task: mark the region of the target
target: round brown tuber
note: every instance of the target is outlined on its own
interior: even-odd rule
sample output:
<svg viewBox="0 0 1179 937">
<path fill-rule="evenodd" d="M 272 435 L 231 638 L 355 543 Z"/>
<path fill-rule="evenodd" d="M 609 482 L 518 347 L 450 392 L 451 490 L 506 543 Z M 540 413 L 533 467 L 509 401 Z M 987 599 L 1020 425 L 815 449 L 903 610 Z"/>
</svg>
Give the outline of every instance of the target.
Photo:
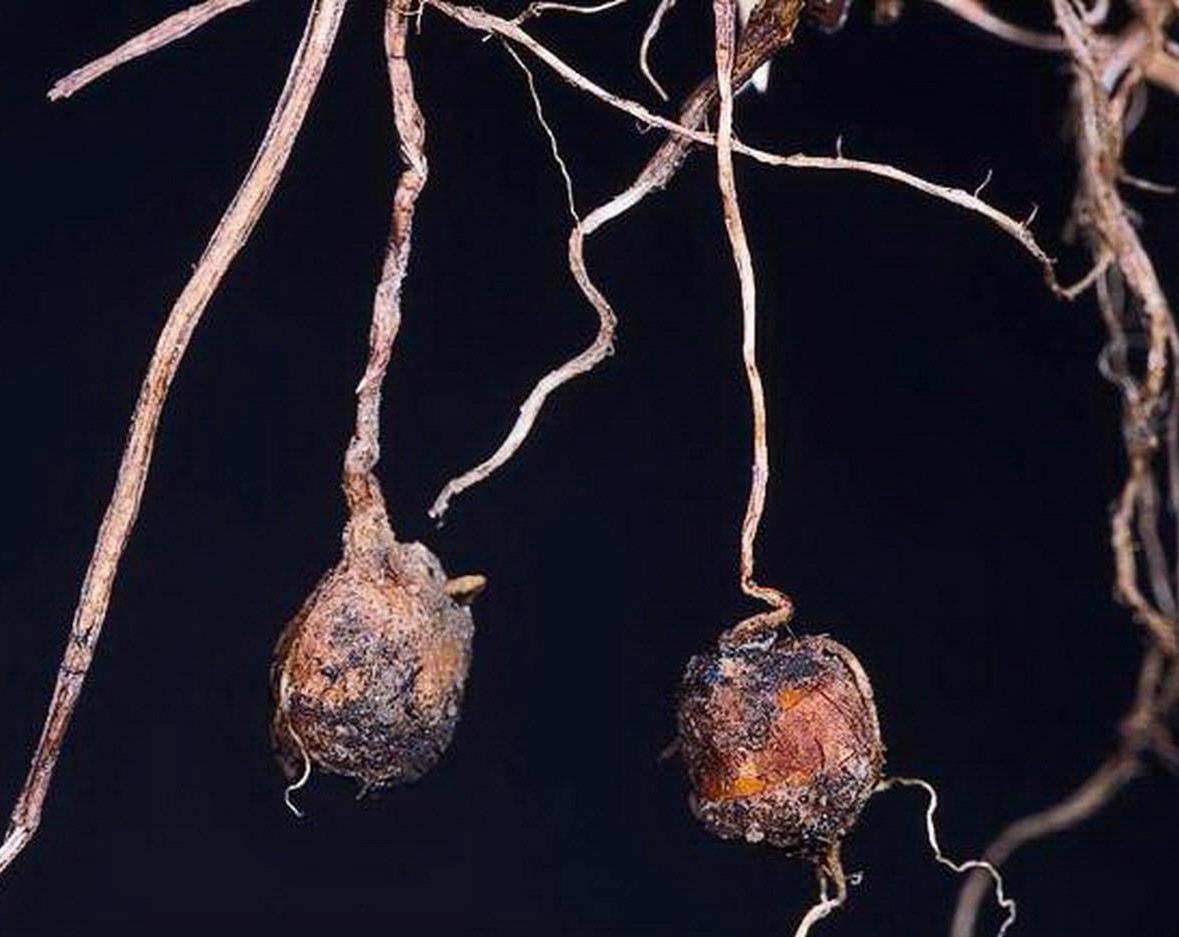
<svg viewBox="0 0 1179 937">
<path fill-rule="evenodd" d="M 304 775 L 313 763 L 325 771 L 358 779 L 365 789 L 416 780 L 435 764 L 452 739 L 471 656 L 473 624 L 468 604 L 485 584 L 481 575 L 448 580 L 436 555 L 419 543 L 398 543 L 382 507 L 371 506 L 354 514 L 345 529 L 343 560 L 324 577 L 283 632 L 276 646 L 271 679 L 275 708 L 272 733 L 280 766 L 291 780 Z"/>
<path fill-rule="evenodd" d="M 847 648 L 824 636 L 772 637 L 751 640 L 691 658 L 684 676 L 678 715 L 679 743 L 692 786 L 691 809 L 707 828 L 718 836 L 772 844 L 815 861 L 823 861 L 854 823 L 882 775 L 884 752 L 871 687 L 862 666 Z"/>
</svg>

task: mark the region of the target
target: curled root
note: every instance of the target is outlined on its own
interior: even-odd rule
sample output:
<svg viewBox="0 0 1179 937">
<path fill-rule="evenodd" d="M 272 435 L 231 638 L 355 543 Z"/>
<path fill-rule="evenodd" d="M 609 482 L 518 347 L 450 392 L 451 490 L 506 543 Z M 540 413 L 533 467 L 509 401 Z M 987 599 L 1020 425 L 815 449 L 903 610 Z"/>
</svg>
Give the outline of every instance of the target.
<svg viewBox="0 0 1179 937">
<path fill-rule="evenodd" d="M 938 796 L 932 784 L 920 778 L 894 777 L 881 781 L 876 791 L 885 791 L 896 785 L 921 788 L 927 793 L 929 800 L 925 816 L 927 836 L 935 860 L 958 874 L 963 874 L 978 870 L 986 873 L 994 880 L 996 903 L 1007 913 L 995 937 L 1002 937 L 1016 920 L 1017 914 L 1016 901 L 1006 895 L 1002 876 L 994 864 L 983 859 L 971 859 L 959 862 L 949 858 L 943 853 L 937 837 L 934 818 L 938 805 Z"/>
<path fill-rule="evenodd" d="M 288 728 L 289 735 L 295 742 L 303 761 L 303 769 L 299 778 L 284 789 L 283 799 L 285 804 L 296 817 L 303 818 L 305 814 L 293 802 L 291 795 L 305 786 L 311 774 L 311 761 L 303 743 L 293 728 Z"/>
</svg>

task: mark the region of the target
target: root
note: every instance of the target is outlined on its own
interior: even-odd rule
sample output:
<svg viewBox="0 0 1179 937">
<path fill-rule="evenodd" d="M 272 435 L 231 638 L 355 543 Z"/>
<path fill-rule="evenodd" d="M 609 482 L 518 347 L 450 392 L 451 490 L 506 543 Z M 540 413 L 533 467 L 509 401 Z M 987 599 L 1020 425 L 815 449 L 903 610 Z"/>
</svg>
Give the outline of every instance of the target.
<svg viewBox="0 0 1179 937">
<path fill-rule="evenodd" d="M 409 261 L 416 202 L 428 179 L 428 165 L 424 150 L 425 122 L 416 100 L 411 69 L 405 51 L 409 11 L 405 0 L 387 0 L 384 33 L 385 50 L 395 122 L 404 169 L 398 179 L 393 199 L 391 220 L 381 277 L 374 294 L 367 367 L 358 387 L 356 427 L 345 456 L 343 487 L 352 515 L 372 504 L 384 511 L 384 500 L 373 470 L 380 457 L 380 415 L 382 387 L 401 322 L 401 290 Z"/>
<path fill-rule="evenodd" d="M 1170 57 L 1161 40 L 1161 29 L 1176 16 L 1175 4 L 1145 2 L 1135 5 L 1135 16 L 1116 38 L 1097 34 L 1092 28 L 1104 20 L 1103 3 L 1083 8 L 1070 0 L 1053 0 L 1056 19 L 1072 64 L 1077 162 L 1080 170 L 1073 226 L 1083 233 L 1095 262 L 1091 276 L 1110 339 L 1100 367 L 1122 394 L 1126 476 L 1110 515 L 1110 539 L 1114 560 L 1116 595 L 1144 628 L 1150 643 L 1141 663 L 1134 702 L 1122 723 L 1118 747 L 1075 791 L 1056 804 L 1010 823 L 985 850 L 984 858 L 997 868 L 1025 845 L 1081 824 L 1106 807 L 1143 768 L 1151 753 L 1172 770 L 1178 768 L 1170 725 L 1179 704 L 1179 630 L 1175 621 L 1179 572 L 1168 556 L 1159 528 L 1161 505 L 1159 475 L 1166 479 L 1170 508 L 1179 518 L 1179 388 L 1173 371 L 1179 344 L 1173 313 L 1117 184 L 1126 180 L 1121 158 L 1124 141 L 1138 117 L 1131 110 L 1147 80 L 1161 84 L 1159 63 Z M 960 890 L 951 928 L 952 937 L 973 936 L 986 879 L 972 874 Z M 1145 339 L 1146 356 L 1136 373 L 1126 352 L 1130 338 Z M 1169 405 L 1164 436 L 1160 439 L 1161 414 Z"/>
<path fill-rule="evenodd" d="M 1116 758 L 1104 764 L 1072 794 L 1056 805 L 1023 818 L 1006 828 L 983 854 L 989 870 L 995 870 L 1023 846 L 1063 830 L 1073 828 L 1099 812 L 1138 772 L 1137 764 L 1123 758 Z M 980 872 L 970 875 L 960 890 L 951 926 L 951 937 L 970 937 L 974 934 L 979 907 L 988 885 L 988 877 Z"/>
<path fill-rule="evenodd" d="M 669 101 L 669 96 L 650 68 L 649 59 L 650 48 L 661 28 L 664 17 L 675 7 L 676 0 L 659 0 L 645 30 L 640 44 L 639 57 L 639 66 L 641 72 L 664 102 Z"/>
<path fill-rule="evenodd" d="M 568 209 L 575 226 L 580 224 L 580 217 L 577 210 L 572 178 L 567 165 L 561 154 L 558 138 L 547 119 L 537 90 L 534 77 L 527 65 L 511 45 L 504 42 L 504 48 L 524 74 L 537 119 L 549 142 L 551 154 L 563 181 Z"/>
<path fill-rule="evenodd" d="M 455 496 L 490 476 L 520 449 L 551 392 L 592 369 L 612 353 L 617 318 L 612 306 L 589 277 L 584 258 L 584 240 L 601 226 L 625 213 L 653 192 L 667 186 L 694 144 L 716 147 L 716 135 L 700 129 L 718 99 L 715 79 L 704 82 L 686 101 L 676 121 L 654 114 L 642 105 L 612 93 L 580 73 L 514 22 L 471 7 L 456 6 L 444 0 L 423 0 L 426 4 L 471 30 L 496 35 L 529 52 L 574 87 L 637 119 L 644 125 L 668 131 L 669 136 L 629 187 L 592 211 L 570 232 L 568 253 L 570 270 L 599 318 L 599 328 L 591 344 L 579 354 L 544 375 L 521 404 L 518 417 L 499 447 L 485 460 L 444 484 L 429 510 L 430 517 L 441 520 Z M 1040 264 L 1048 285 L 1060 296 L 1071 291 L 1057 282 L 1052 258 L 1041 248 L 1025 222 L 1020 222 L 966 190 L 934 183 L 890 165 L 845 157 L 841 151 L 834 156 L 780 155 L 749 146 L 733 138 L 731 150 L 770 166 L 858 172 L 898 182 L 982 216 L 1014 239 Z M 737 48 L 732 85 L 739 88 L 772 53 L 791 41 L 797 18 L 767 22 L 759 6 L 745 31 L 753 39 Z M 756 629 L 770 624 L 759 615 L 747 624 Z M 780 609 L 787 608 L 779 592 L 770 602 Z M 793 3 L 794 14 L 801 12 L 801 3 Z M 774 621 L 785 620 L 775 612 Z"/>
<path fill-rule="evenodd" d="M 733 151 L 766 165 L 794 168 L 858 172 L 897 182 L 980 215 L 1017 241 L 1043 267 L 1046 280 L 1054 291 L 1060 295 L 1065 289 L 1056 280 L 1053 260 L 1039 244 L 1025 222 L 1003 212 L 964 189 L 935 183 L 888 164 L 846 157 L 840 152 L 834 156 L 782 155 L 747 145 L 734 138 Z M 574 87 L 627 114 L 647 127 L 659 128 L 681 138 L 680 160 L 687 151 L 688 144 L 716 145 L 716 136 L 700 128 L 710 107 L 703 108 L 697 123 L 685 119 L 686 105 L 678 122 L 653 113 L 642 105 L 607 90 L 568 64 L 515 23 L 474 8 L 455 6 L 444 0 L 423 0 L 427 5 L 472 30 L 497 35 L 527 50 Z M 738 88 L 775 49 L 791 40 L 792 29 L 773 35 L 771 48 L 740 46 L 733 85 Z M 706 92 L 709 106 L 715 99 L 715 88 L 699 89 L 688 99 L 690 105 Z M 757 36 L 758 22 L 755 15 L 746 32 Z M 656 161 L 658 155 L 648 162 L 648 170 Z"/>
<path fill-rule="evenodd" d="M 1111 541 L 1114 548 L 1117 592 L 1158 643 L 1172 655 L 1179 654 L 1176 620 L 1146 599 L 1139 587 L 1133 521 L 1146 476 L 1153 473 L 1153 463 L 1159 444 L 1153 425 L 1169 380 L 1173 380 L 1169 366 L 1169 346 L 1174 342 L 1176 330 L 1173 316 L 1151 260 L 1132 223 L 1117 187 L 1124 135 L 1125 104 L 1133 88 L 1124 86 L 1111 93 L 1102 81 L 1109 63 L 1095 50 L 1094 35 L 1068 0 L 1054 0 L 1057 19 L 1073 57 L 1078 162 L 1081 168 L 1079 202 L 1082 225 L 1097 252 L 1110 254 L 1125 284 L 1140 303 L 1146 320 L 1148 347 L 1145 374 L 1134 380 L 1135 390 L 1126 399 L 1124 422 L 1129 472 L 1111 519 Z M 1106 314 L 1107 323 L 1121 315 L 1116 311 Z"/>
<path fill-rule="evenodd" d="M 598 315 L 598 330 L 591 344 L 576 356 L 544 375 L 521 405 L 519 415 L 505 439 L 489 458 L 444 485 L 429 512 L 436 519 L 443 517 L 453 496 L 485 479 L 511 458 L 524 442 L 549 395 L 565 383 L 590 370 L 612 353 L 617 317 L 611 305 L 590 277 L 584 258 L 584 239 L 612 220 L 627 212 L 651 193 L 666 186 L 686 157 L 697 127 L 702 125 L 716 98 L 715 84 L 707 81 L 690 96 L 681 111 L 679 124 L 656 117 L 641 106 L 615 97 L 582 76 L 511 22 L 475 10 L 452 6 L 442 0 L 426 0 L 449 16 L 477 30 L 484 23 L 489 31 L 526 48 L 576 87 L 617 100 L 623 110 L 635 108 L 658 126 L 664 125 L 684 131 L 670 135 L 629 187 L 590 212 L 570 233 L 568 245 L 568 265 L 582 293 Z M 756 57 L 747 53 L 737 67 L 742 81 L 752 72 Z M 789 41 L 793 25 L 776 42 Z"/>
<path fill-rule="evenodd" d="M 986 859 L 971 859 L 960 862 L 950 859 L 943 853 L 937 837 L 934 817 L 938 804 L 938 798 L 935 788 L 928 782 L 920 778 L 894 777 L 881 782 L 876 791 L 885 791 L 896 785 L 921 788 L 927 793 L 929 800 L 925 816 L 927 838 L 935 860 L 958 874 L 968 873 L 976 870 L 989 876 L 994 884 L 996 903 L 1007 913 L 995 937 L 1002 937 L 1016 920 L 1017 912 L 1016 902 L 1005 894 L 1003 878 L 994 864 Z"/>
<path fill-rule="evenodd" d="M 797 926 L 793 937 L 806 937 L 817 922 L 827 917 L 835 910 L 844 904 L 847 896 L 847 878 L 844 874 L 839 854 L 839 846 L 833 846 L 821 865 L 816 870 L 819 888 L 819 898 L 804 915 Z M 834 895 L 829 895 L 829 885 L 834 885 Z"/>
<path fill-rule="evenodd" d="M 0 873 L 14 860 L 38 827 L 54 769 L 101 631 L 119 563 L 135 522 L 148 472 L 158 423 L 171 384 L 200 317 L 239 249 L 244 245 L 277 185 L 327 62 L 347 0 L 314 0 L 285 84 L 260 147 L 237 192 L 218 225 L 192 275 L 172 309 L 162 329 L 139 394 L 113 492 L 86 573 L 46 719 L 30 768 L 13 810 L 0 855 Z"/>
<path fill-rule="evenodd" d="M 545 375 L 522 403 L 517 420 L 506 437 L 492 455 L 463 474 L 448 481 L 440 491 L 429 511 L 429 516 L 440 520 L 448 509 L 450 500 L 469 487 L 487 478 L 511 458 L 527 438 L 549 395 L 565 383 L 590 370 L 612 353 L 613 336 L 617 320 L 615 313 L 605 298 L 590 282 L 582 261 L 574 259 L 574 239 L 580 244 L 586 233 L 591 232 L 612 216 L 607 205 L 597 208 L 583 221 L 578 214 L 571 175 L 561 154 L 557 138 L 544 113 L 531 71 L 511 46 L 505 43 L 505 48 L 524 73 L 537 119 L 548 139 L 551 152 L 564 184 L 568 209 L 574 222 L 570 242 L 570 263 L 572 272 L 599 316 L 598 331 L 591 345 L 581 353 Z"/>
<path fill-rule="evenodd" d="M 770 474 L 764 389 L 757 362 L 756 313 L 756 279 L 740 208 L 733 163 L 733 70 L 736 48 L 736 14 L 734 0 L 714 0 L 716 78 L 719 100 L 719 114 L 716 138 L 717 182 L 721 193 L 725 226 L 740 283 L 742 319 L 742 357 L 750 395 L 753 431 L 753 458 L 750 489 L 740 537 L 740 585 L 745 594 L 768 604 L 772 612 L 758 616 L 739 627 L 748 632 L 753 621 L 769 629 L 788 621 L 793 612 L 793 602 L 786 594 L 758 583 L 755 574 L 755 551 L 757 534 L 764 509 L 768 479 Z"/>
<path fill-rule="evenodd" d="M 598 331 L 590 345 L 579 354 L 543 376 L 520 406 L 519 414 L 508 434 L 491 456 L 469 470 L 447 482 L 440 491 L 428 512 L 431 517 L 440 520 L 448 510 L 451 499 L 473 485 L 486 479 L 513 456 L 527 438 L 548 397 L 557 389 L 574 378 L 591 370 L 612 353 L 617 317 L 604 295 L 594 286 L 587 273 L 581 255 L 584 236 L 630 207 L 622 196 L 590 212 L 581 223 L 575 225 L 569 241 L 570 266 L 579 285 L 599 315 Z"/>
<path fill-rule="evenodd" d="M 996 869 L 1023 847 L 1054 834 L 1080 825 L 1101 811 L 1135 778 L 1144 771 L 1144 758 L 1152 752 L 1174 771 L 1179 767 L 1172 759 L 1175 744 L 1166 725 L 1179 701 L 1179 678 L 1173 660 L 1155 646 L 1145 654 L 1138 678 L 1134 706 L 1123 721 L 1121 744 L 1116 752 L 1104 762 L 1072 793 L 1056 804 L 1017 820 L 1004 829 L 986 849 L 982 857 Z M 983 875 L 972 874 L 963 885 L 959 893 L 951 927 L 951 937 L 972 937 L 987 881 Z"/>
<path fill-rule="evenodd" d="M 531 3 L 519 14 L 511 22 L 520 23 L 540 16 L 547 12 L 562 12 L 583 15 L 593 15 L 607 11 L 628 2 L 628 0 L 609 0 L 593 5 L 584 6 L 560 2 L 548 2 L 548 0 L 541 0 Z"/>
<path fill-rule="evenodd" d="M 297 818 L 302 818 L 306 815 L 294 803 L 291 795 L 305 786 L 311 776 L 312 764 L 304 745 L 295 731 L 288 726 L 287 731 L 296 744 L 303 760 L 303 769 L 299 778 L 285 787 L 283 797 L 284 803 Z"/>
<path fill-rule="evenodd" d="M 1057 35 L 1042 33 L 1009 23 L 992 13 L 981 0 L 930 0 L 935 4 L 942 7 L 980 29 L 1007 42 L 1028 48 L 1044 51 L 1062 52 L 1066 47 L 1063 39 Z"/>
<path fill-rule="evenodd" d="M 1084 234 L 1093 264 L 1071 287 L 1058 282 L 1053 261 L 1029 230 L 1036 211 L 1022 221 L 982 200 L 990 175 L 973 191 L 931 182 L 895 166 L 846 157 L 839 142 L 834 156 L 780 155 L 742 143 L 733 128 L 734 92 L 792 38 L 804 0 L 759 3 L 738 43 L 733 0 L 713 0 L 715 71 L 687 99 L 674 121 L 598 85 L 533 38 L 521 25 L 550 11 L 590 16 L 617 7 L 623 0 L 586 5 L 536 0 L 510 20 L 443 0 L 425 0 L 411 12 L 408 0 L 386 0 L 385 45 L 403 169 L 397 181 L 384 264 L 373 302 L 367 367 L 357 389 L 357 424 L 345 456 L 343 486 L 351 512 L 385 504 L 373 470 L 379 460 L 381 390 L 401 321 L 401 288 L 408 264 L 416 199 L 426 181 L 425 130 L 405 52 L 408 19 L 429 6 L 473 31 L 499 36 L 525 74 L 533 106 L 561 174 L 573 224 L 568 243 L 569 270 L 599 319 L 595 338 L 583 351 L 544 375 L 525 399 L 514 424 L 493 455 L 443 486 L 429 513 L 441 519 L 453 497 L 492 474 L 519 451 L 552 392 L 597 365 L 612 352 L 617 315 L 586 269 L 584 239 L 670 182 L 694 146 L 714 148 L 727 237 L 740 283 L 743 361 L 753 415 L 751 482 L 740 534 L 740 585 L 745 594 L 771 607 L 737 625 L 721 642 L 787 623 L 794 608 L 788 596 L 756 581 L 755 550 L 769 476 L 765 397 L 757 360 L 757 297 L 754 267 L 744 228 L 734 170 L 735 153 L 769 166 L 863 173 L 902 184 L 980 216 L 1017 242 L 1040 266 L 1054 294 L 1071 301 L 1093 286 L 1111 338 L 1102 366 L 1121 391 L 1127 469 L 1109 519 L 1117 595 L 1143 627 L 1149 643 L 1118 748 L 1079 789 L 1058 804 L 1009 825 L 980 858 L 959 863 L 944 856 L 935 831 L 936 790 L 921 779 L 891 778 L 878 787 L 919 786 L 929 795 L 926 830 L 935 861 L 966 876 L 954 919 L 953 937 L 972 935 L 982 895 L 990 882 L 1005 916 L 999 935 L 1015 921 L 1016 903 L 1006 896 L 998 866 L 1027 843 L 1082 822 L 1103 808 L 1143 767 L 1148 754 L 1179 771 L 1179 751 L 1169 727 L 1179 705 L 1179 559 L 1167 557 L 1177 533 L 1159 531 L 1164 499 L 1179 518 L 1179 328 L 1118 186 L 1159 187 L 1130 175 L 1122 164 L 1122 144 L 1141 114 L 1148 83 L 1179 94 L 1179 58 L 1167 32 L 1179 9 L 1174 0 L 1134 0 L 1120 32 L 1100 32 L 1110 12 L 1108 0 L 1053 0 L 1058 34 L 1025 29 L 993 15 L 983 0 L 933 0 L 937 5 L 1003 41 L 1066 56 L 1073 75 L 1080 182 L 1073 226 Z M 258 154 L 164 325 L 141 389 L 114 489 L 86 574 L 45 725 L 0 851 L 0 873 L 21 853 L 36 831 L 58 755 L 101 631 L 121 555 L 135 524 L 163 403 L 194 329 L 235 255 L 247 240 L 281 175 L 331 51 L 346 0 L 312 0 L 307 27 Z M 668 136 L 629 187 L 580 218 L 571 178 L 520 48 L 542 61 L 568 84 Z M 48 96 L 63 99 L 119 66 L 179 39 L 249 0 L 204 0 L 162 22 L 55 83 Z M 819 870 L 819 899 L 797 925 L 801 937 L 846 900 L 846 881 L 835 850 Z M 639 68 L 664 101 L 668 96 L 650 69 L 650 48 L 675 0 L 658 0 L 639 47 Z M 283 793 L 288 808 L 301 817 L 290 796 L 306 784 L 312 764 L 298 736 L 303 775 Z M 1127 342 L 1145 340 L 1145 362 L 1126 354 Z M 897 12 L 901 4 L 879 0 L 877 10 Z M 715 112 L 716 133 L 705 128 Z"/>
<path fill-rule="evenodd" d="M 75 70 L 55 83 L 48 93 L 50 100 L 64 99 L 116 68 L 144 55 L 148 54 L 192 33 L 220 14 L 246 4 L 251 0 L 206 0 L 161 21 L 155 26 L 137 35 L 105 55 Z"/>
</svg>

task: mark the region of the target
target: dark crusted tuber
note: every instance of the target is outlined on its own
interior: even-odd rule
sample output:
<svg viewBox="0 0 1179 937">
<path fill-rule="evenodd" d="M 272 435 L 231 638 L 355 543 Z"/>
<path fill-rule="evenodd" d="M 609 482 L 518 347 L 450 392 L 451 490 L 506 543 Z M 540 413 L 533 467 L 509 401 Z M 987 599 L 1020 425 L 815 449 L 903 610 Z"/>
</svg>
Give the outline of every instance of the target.
<svg viewBox="0 0 1179 937">
<path fill-rule="evenodd" d="M 435 764 L 453 737 L 470 660 L 473 624 L 468 604 L 485 584 L 481 575 L 448 580 L 435 554 L 419 543 L 401 544 L 395 538 L 382 506 L 373 504 L 354 514 L 345 529 L 343 560 L 324 577 L 283 632 L 276 646 L 271 679 L 275 707 L 272 734 L 280 764 L 290 780 L 303 775 L 313 763 L 325 771 L 358 779 L 365 789 L 416 780 Z"/>
<path fill-rule="evenodd" d="M 814 861 L 821 861 L 849 830 L 880 779 L 885 755 L 871 688 L 865 672 L 852 653 L 834 640 L 819 636 L 778 639 L 772 635 L 692 657 L 684 674 L 678 715 L 679 743 L 692 786 L 690 802 L 694 815 L 720 837 L 767 842 Z"/>
</svg>

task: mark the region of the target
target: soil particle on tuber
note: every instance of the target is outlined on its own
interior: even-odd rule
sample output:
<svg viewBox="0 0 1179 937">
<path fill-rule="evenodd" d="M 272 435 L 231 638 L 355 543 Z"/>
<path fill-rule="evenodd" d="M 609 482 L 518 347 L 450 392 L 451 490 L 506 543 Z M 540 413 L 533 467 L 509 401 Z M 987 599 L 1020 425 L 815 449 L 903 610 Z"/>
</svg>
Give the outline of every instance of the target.
<svg viewBox="0 0 1179 937">
<path fill-rule="evenodd" d="M 422 544 L 397 542 L 382 506 L 374 505 L 353 514 L 345 530 L 343 558 L 321 581 L 277 640 L 270 679 L 275 708 L 271 730 L 278 760 L 288 778 L 294 780 L 313 764 L 326 771 L 358 779 L 366 789 L 417 780 L 435 764 L 449 744 L 456 725 L 471 655 L 473 624 L 469 603 L 484 586 L 483 576 L 466 576 L 448 580 L 437 557 Z"/>
<path fill-rule="evenodd" d="M 692 787 L 690 802 L 693 813 L 710 831 L 722 837 L 769 843 L 814 861 L 822 861 L 851 828 L 880 779 L 885 759 L 871 686 L 861 664 L 844 646 L 824 636 L 776 638 L 772 635 L 692 657 L 684 674 L 678 716 L 679 744 Z"/>
</svg>

